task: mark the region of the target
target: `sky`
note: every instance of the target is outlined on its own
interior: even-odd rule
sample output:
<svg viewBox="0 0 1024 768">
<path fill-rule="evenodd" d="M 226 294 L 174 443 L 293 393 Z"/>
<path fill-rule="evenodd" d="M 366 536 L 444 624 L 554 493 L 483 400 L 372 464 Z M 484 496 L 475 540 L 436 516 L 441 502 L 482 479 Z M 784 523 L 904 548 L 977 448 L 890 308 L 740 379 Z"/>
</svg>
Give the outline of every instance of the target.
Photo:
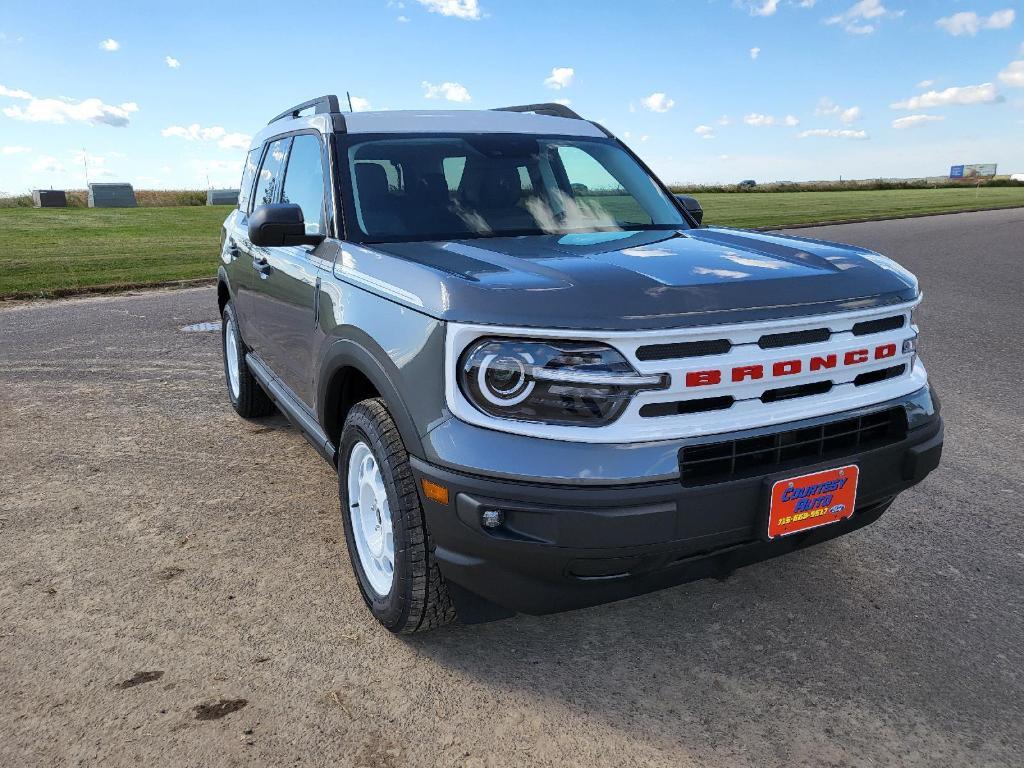
<svg viewBox="0 0 1024 768">
<path fill-rule="evenodd" d="M 127 181 L 139 188 L 237 187 L 248 139 L 274 115 L 294 104 L 325 93 L 352 94 L 355 109 L 471 109 L 558 100 L 606 126 L 638 152 L 665 182 L 704 183 L 945 175 L 955 163 L 998 163 L 1000 173 L 1024 172 L 1024 7 L 1008 0 L 561 0 L 384 0 L 306 2 L 92 2 L 5 3 L 0 18 L 0 194 L 22 194 L 33 188 L 82 188 L 89 181 Z"/>
</svg>

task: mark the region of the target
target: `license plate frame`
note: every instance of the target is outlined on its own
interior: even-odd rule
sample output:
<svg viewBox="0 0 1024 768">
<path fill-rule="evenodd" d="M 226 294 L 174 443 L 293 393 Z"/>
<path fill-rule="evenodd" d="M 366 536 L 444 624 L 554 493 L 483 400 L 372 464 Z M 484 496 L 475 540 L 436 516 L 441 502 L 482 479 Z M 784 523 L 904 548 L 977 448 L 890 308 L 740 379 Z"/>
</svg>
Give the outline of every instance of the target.
<svg viewBox="0 0 1024 768">
<path fill-rule="evenodd" d="M 856 463 L 793 476 L 780 478 L 771 484 L 768 496 L 767 523 L 765 532 L 769 541 L 829 525 L 850 518 L 855 510 L 860 468 Z M 787 493 L 791 488 L 800 493 Z"/>
</svg>

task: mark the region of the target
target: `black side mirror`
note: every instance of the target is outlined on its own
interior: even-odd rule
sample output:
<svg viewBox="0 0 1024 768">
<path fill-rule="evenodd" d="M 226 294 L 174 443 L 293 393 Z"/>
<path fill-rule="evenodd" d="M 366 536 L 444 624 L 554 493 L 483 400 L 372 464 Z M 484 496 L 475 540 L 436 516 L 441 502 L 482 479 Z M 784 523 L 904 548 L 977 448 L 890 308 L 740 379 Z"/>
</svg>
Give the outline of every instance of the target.
<svg viewBox="0 0 1024 768">
<path fill-rule="evenodd" d="M 700 204 L 694 197 L 687 195 L 675 195 L 677 200 L 688 214 L 694 219 L 698 226 L 702 225 L 703 214 L 703 210 Z"/>
<path fill-rule="evenodd" d="M 311 235 L 306 233 L 303 214 L 300 206 L 295 203 L 261 205 L 254 209 L 248 220 L 248 237 L 253 245 L 261 247 L 277 247 L 309 244 L 316 245 L 324 240 L 324 235 Z"/>
</svg>

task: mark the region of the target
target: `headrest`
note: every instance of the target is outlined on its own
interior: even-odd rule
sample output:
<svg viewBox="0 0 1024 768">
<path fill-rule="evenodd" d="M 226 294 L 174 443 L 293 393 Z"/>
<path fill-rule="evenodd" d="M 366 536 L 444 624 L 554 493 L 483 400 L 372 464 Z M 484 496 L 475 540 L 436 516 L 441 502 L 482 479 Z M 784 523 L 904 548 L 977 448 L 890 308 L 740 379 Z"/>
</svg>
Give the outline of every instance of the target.
<svg viewBox="0 0 1024 768">
<path fill-rule="evenodd" d="M 385 169 L 378 163 L 365 162 L 356 164 L 356 181 L 359 194 L 364 200 L 379 199 L 389 194 L 389 185 Z"/>
<path fill-rule="evenodd" d="M 498 209 L 515 207 L 522 195 L 522 190 L 520 176 L 516 167 L 507 165 L 488 168 L 481 181 L 480 194 L 480 206 L 485 209 Z"/>
</svg>

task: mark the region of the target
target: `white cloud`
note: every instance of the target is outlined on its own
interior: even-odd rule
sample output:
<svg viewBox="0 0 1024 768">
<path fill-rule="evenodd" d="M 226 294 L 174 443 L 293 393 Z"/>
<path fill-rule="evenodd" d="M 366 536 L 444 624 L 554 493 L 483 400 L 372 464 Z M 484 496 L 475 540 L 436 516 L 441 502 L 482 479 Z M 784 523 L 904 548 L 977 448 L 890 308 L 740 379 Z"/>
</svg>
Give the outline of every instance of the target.
<svg viewBox="0 0 1024 768">
<path fill-rule="evenodd" d="M 711 126 L 707 125 L 699 125 L 694 129 L 694 133 L 703 136 L 713 134 L 714 130 Z"/>
<path fill-rule="evenodd" d="M 975 36 L 981 30 L 1003 29 L 1010 26 L 1015 18 L 1015 11 L 1011 9 L 1005 9 L 994 12 L 989 17 L 981 16 L 974 12 L 961 12 L 937 20 L 935 24 L 954 36 Z"/>
<path fill-rule="evenodd" d="M 827 98 L 821 98 L 815 110 L 815 115 L 822 116 L 838 116 L 841 121 L 845 124 L 849 124 L 860 119 L 862 115 L 860 107 L 856 106 L 844 108 Z"/>
<path fill-rule="evenodd" d="M 4 96 L 17 99 L 30 99 L 34 98 L 29 92 L 19 89 L 10 89 L 0 84 L 0 96 Z"/>
<path fill-rule="evenodd" d="M 64 124 L 68 122 L 85 122 L 97 125 L 101 124 L 117 127 L 123 127 L 129 124 L 131 114 L 138 111 L 138 105 L 133 102 L 126 102 L 119 105 L 107 105 L 97 98 L 86 99 L 80 102 L 68 99 L 38 98 L 25 91 L 17 89 L 10 89 L 0 86 L 0 94 L 28 102 L 23 106 L 17 105 L 4 108 L 2 113 L 11 118 L 31 122 L 45 122 L 57 124 Z"/>
<path fill-rule="evenodd" d="M 750 15 L 765 17 L 776 14 L 780 0 L 761 0 L 761 1 L 750 6 Z"/>
<path fill-rule="evenodd" d="M 787 115 L 783 118 L 779 119 L 773 116 L 760 113 L 750 113 L 744 116 L 743 121 L 745 124 L 756 127 L 766 127 L 778 125 L 793 126 L 799 125 L 799 119 L 792 115 Z"/>
<path fill-rule="evenodd" d="M 853 106 L 844 110 L 840 114 L 840 120 L 845 124 L 850 124 L 860 119 L 862 115 L 861 107 L 857 106 Z"/>
<path fill-rule="evenodd" d="M 165 137 L 176 137 L 191 141 L 217 142 L 218 146 L 225 149 L 248 149 L 251 142 L 251 136 L 243 133 L 231 133 L 221 126 L 203 127 L 196 123 L 186 126 L 169 126 L 161 131 L 161 135 Z"/>
<path fill-rule="evenodd" d="M 726 127 L 732 124 L 732 119 L 727 115 L 722 115 L 717 122 L 719 126 Z"/>
<path fill-rule="evenodd" d="M 802 139 L 812 137 L 839 138 L 843 139 L 864 140 L 870 138 L 865 130 L 839 129 L 829 129 L 821 128 L 819 129 L 811 129 L 805 130 L 797 134 L 797 138 Z"/>
<path fill-rule="evenodd" d="M 824 24 L 831 25 L 842 25 L 847 33 L 862 35 L 870 34 L 875 31 L 877 23 L 885 18 L 897 18 L 903 15 L 904 11 L 892 11 L 885 7 L 880 0 L 860 0 L 843 13 L 827 18 Z"/>
<path fill-rule="evenodd" d="M 180 68 L 181 64 L 179 60 L 169 55 L 165 57 L 165 62 L 168 67 L 172 69 L 176 69 Z"/>
<path fill-rule="evenodd" d="M 1000 81 L 1009 86 L 1014 87 L 1024 87 L 1024 60 L 1017 60 L 1011 62 L 1005 69 L 999 72 L 998 77 Z"/>
<path fill-rule="evenodd" d="M 420 4 L 427 8 L 430 12 L 466 20 L 478 20 L 482 18 L 482 11 L 477 0 L 417 0 Z"/>
<path fill-rule="evenodd" d="M 574 79 L 574 68 L 570 67 L 556 67 L 551 70 L 551 75 L 544 80 L 544 85 L 549 88 L 556 90 L 562 89 L 571 85 Z"/>
<path fill-rule="evenodd" d="M 749 51 L 749 55 L 752 60 L 756 60 L 759 56 L 761 51 L 761 47 L 752 47 Z"/>
<path fill-rule="evenodd" d="M 568 106 L 571 104 L 571 100 L 567 98 L 559 98 L 554 100 L 554 103 L 563 104 L 561 105 Z"/>
<path fill-rule="evenodd" d="M 923 80 L 917 83 L 916 86 L 917 88 L 922 89 L 931 88 L 935 83 L 935 81 L 929 79 L 927 80 Z"/>
<path fill-rule="evenodd" d="M 445 82 L 438 85 L 432 84 L 426 80 L 421 84 L 425 91 L 424 96 L 428 99 L 432 99 L 443 98 L 449 101 L 456 102 L 467 102 L 471 101 L 471 97 L 467 89 L 462 85 L 456 82 Z"/>
<path fill-rule="evenodd" d="M 648 135 L 644 135 L 640 137 L 640 142 L 643 143 L 648 141 L 649 137 Z"/>
<path fill-rule="evenodd" d="M 894 129 L 902 130 L 924 124 L 930 122 L 942 121 L 946 118 L 940 115 L 924 114 L 916 114 L 894 119 L 891 124 Z"/>
<path fill-rule="evenodd" d="M 640 101 L 643 107 L 651 111 L 661 113 L 667 112 L 674 107 L 675 101 L 662 92 L 655 92 L 646 97 L 642 98 Z"/>
<path fill-rule="evenodd" d="M 363 112 L 372 110 L 372 106 L 368 99 L 358 96 L 350 95 L 349 97 L 352 109 L 355 112 Z"/>
<path fill-rule="evenodd" d="M 5 155 L 12 155 L 29 153 L 32 151 L 29 147 L 14 145 L 0 147 L 0 154 Z"/>
<path fill-rule="evenodd" d="M 49 172 L 56 173 L 63 172 L 65 169 L 62 163 L 56 158 L 46 155 L 40 155 L 31 166 L 31 170 L 35 173 L 40 173 Z"/>
<path fill-rule="evenodd" d="M 103 50 L 110 52 L 117 51 L 120 46 L 119 42 L 112 38 L 108 38 L 100 42 L 99 47 Z"/>
<path fill-rule="evenodd" d="M 409 18 L 403 15 L 399 15 L 396 20 L 400 23 L 407 23 L 411 20 Z"/>
<path fill-rule="evenodd" d="M 799 4 L 800 8 L 807 8 L 809 9 L 814 7 L 816 3 L 816 0 L 801 0 Z"/>
<path fill-rule="evenodd" d="M 994 103 L 1003 101 L 1003 97 L 999 95 L 994 84 L 990 83 L 983 84 L 948 88 L 942 91 L 929 91 L 918 96 L 911 97 L 903 101 L 892 103 L 889 107 L 896 109 L 916 110 L 951 105 L 966 105 L 984 103 Z"/>
</svg>

